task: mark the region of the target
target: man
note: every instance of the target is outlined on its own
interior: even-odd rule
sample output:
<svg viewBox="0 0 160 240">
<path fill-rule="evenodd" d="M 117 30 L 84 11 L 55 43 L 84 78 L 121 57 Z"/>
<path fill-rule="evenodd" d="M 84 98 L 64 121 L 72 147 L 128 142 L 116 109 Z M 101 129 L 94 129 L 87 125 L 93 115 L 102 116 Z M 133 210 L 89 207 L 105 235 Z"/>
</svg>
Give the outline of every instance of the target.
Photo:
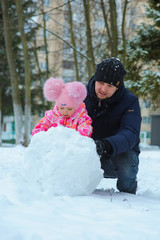
<svg viewBox="0 0 160 240">
<path fill-rule="evenodd" d="M 85 100 L 86 107 L 89 115 L 92 119 L 93 132 L 92 137 L 95 141 L 98 154 L 100 155 L 101 167 L 104 171 L 104 177 L 113 178 L 118 178 L 117 183 L 117 187 L 119 191 L 136 194 L 137 182 L 136 178 L 138 171 L 140 149 L 139 148 L 139 139 L 141 120 L 140 108 L 138 98 L 125 88 L 123 80 L 126 72 L 122 63 L 116 58 L 109 58 L 104 60 L 99 64 L 97 66 L 96 72 L 87 85 L 87 96 Z"/>
</svg>

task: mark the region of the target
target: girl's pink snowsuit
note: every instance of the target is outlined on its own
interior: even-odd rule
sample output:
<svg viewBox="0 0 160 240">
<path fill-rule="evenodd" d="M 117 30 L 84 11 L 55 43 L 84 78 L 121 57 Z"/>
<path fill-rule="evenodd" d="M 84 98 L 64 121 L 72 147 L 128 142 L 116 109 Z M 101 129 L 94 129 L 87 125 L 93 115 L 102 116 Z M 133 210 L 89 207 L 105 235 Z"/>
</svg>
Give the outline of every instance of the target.
<svg viewBox="0 0 160 240">
<path fill-rule="evenodd" d="M 80 106 L 74 113 L 71 117 L 67 118 L 63 117 L 59 112 L 57 104 L 55 106 L 53 110 L 46 111 L 44 116 L 35 127 L 32 132 L 32 136 L 33 135 L 41 131 L 46 131 L 50 128 L 52 127 L 63 126 L 65 127 L 74 129 L 80 133 L 81 135 L 91 137 L 92 132 L 92 128 L 93 129 L 91 125 L 92 121 L 90 117 L 87 115 L 87 111 L 84 103 L 82 101 L 82 103 Z"/>
</svg>

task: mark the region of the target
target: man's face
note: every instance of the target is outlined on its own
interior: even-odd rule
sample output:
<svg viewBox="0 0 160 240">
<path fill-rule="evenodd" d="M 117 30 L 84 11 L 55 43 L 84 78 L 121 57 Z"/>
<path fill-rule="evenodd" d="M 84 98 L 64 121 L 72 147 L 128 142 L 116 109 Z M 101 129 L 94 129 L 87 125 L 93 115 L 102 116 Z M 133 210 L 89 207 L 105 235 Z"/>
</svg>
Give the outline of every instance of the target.
<svg viewBox="0 0 160 240">
<path fill-rule="evenodd" d="M 103 99 L 110 98 L 118 89 L 118 88 L 110 84 L 104 82 L 96 81 L 95 84 L 95 92 L 97 96 L 99 99 Z"/>
</svg>

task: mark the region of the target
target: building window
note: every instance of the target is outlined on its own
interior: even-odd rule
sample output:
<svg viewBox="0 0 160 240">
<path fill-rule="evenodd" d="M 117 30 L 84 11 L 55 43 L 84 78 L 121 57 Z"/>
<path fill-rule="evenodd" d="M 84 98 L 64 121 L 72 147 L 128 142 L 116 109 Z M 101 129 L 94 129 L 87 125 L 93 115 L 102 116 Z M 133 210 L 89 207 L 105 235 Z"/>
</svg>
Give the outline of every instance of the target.
<svg viewBox="0 0 160 240">
<path fill-rule="evenodd" d="M 104 28 L 104 19 L 99 17 L 99 18 L 96 19 L 94 25 L 95 23 L 95 29 L 100 29 Z"/>
<path fill-rule="evenodd" d="M 131 15 L 136 15 L 136 7 L 132 7 L 131 10 Z"/>
<path fill-rule="evenodd" d="M 41 62 L 40 67 L 41 65 L 41 70 L 46 70 L 46 62 Z"/>
<path fill-rule="evenodd" d="M 151 117 L 150 116 L 148 117 L 144 116 L 143 118 L 142 116 L 142 123 L 145 124 L 150 124 L 151 122 Z"/>
<path fill-rule="evenodd" d="M 69 83 L 68 82 L 74 81 L 74 80 L 73 76 L 67 76 L 69 77 L 65 76 L 64 75 L 63 79 L 65 83 Z"/>
<path fill-rule="evenodd" d="M 152 106 L 150 100 L 147 100 L 142 102 L 142 107 L 145 108 L 151 109 Z"/>
<path fill-rule="evenodd" d="M 72 61 L 63 61 L 63 68 L 66 69 L 74 69 L 74 65 Z"/>
<path fill-rule="evenodd" d="M 142 133 L 141 131 L 140 138 L 144 140 L 145 139 L 150 139 L 151 137 L 151 133 L 147 131 L 143 131 Z"/>
<path fill-rule="evenodd" d="M 41 46 L 41 53 L 46 53 L 46 49 L 45 46 Z"/>
<path fill-rule="evenodd" d="M 140 137 L 141 143 L 146 144 L 151 140 L 151 133 L 146 131 L 142 131 L 140 134 Z"/>
<path fill-rule="evenodd" d="M 132 23 L 131 27 L 133 31 L 134 30 L 135 30 L 137 26 L 135 23 Z"/>
<path fill-rule="evenodd" d="M 45 21 L 47 22 L 49 20 L 50 16 L 47 12 L 46 14 L 44 14 Z"/>
<path fill-rule="evenodd" d="M 43 38 L 45 33 L 46 38 L 49 38 L 49 34 L 50 34 L 46 29 L 44 34 L 44 30 L 42 28 L 41 34 Z"/>
<path fill-rule="evenodd" d="M 50 0 L 43 0 L 43 5 L 46 6 L 50 6 Z"/>
</svg>

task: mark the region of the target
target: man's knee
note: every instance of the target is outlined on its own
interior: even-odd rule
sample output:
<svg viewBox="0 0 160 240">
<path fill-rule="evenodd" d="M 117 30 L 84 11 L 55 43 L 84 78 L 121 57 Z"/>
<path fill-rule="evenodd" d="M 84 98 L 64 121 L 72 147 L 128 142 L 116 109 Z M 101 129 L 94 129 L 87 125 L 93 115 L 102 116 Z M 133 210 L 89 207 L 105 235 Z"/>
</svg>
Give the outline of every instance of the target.
<svg viewBox="0 0 160 240">
<path fill-rule="evenodd" d="M 124 153 L 118 155 L 112 159 L 114 165 L 117 172 L 119 178 L 122 174 L 123 177 L 127 177 L 133 179 L 135 179 L 138 172 L 139 159 L 137 155 L 134 151 L 131 150 Z"/>
<path fill-rule="evenodd" d="M 101 159 L 101 167 L 104 171 L 104 177 L 109 178 L 118 178 L 117 183 L 117 189 L 122 192 L 135 193 L 137 188 L 137 182 L 136 178 L 138 171 L 139 159 L 137 155 L 133 150 L 122 153 L 110 159 L 104 159 L 106 158 Z"/>
<path fill-rule="evenodd" d="M 118 179 L 117 183 L 117 187 L 119 191 L 131 193 L 135 193 L 137 188 L 137 182 L 136 178 L 138 171 L 139 159 L 137 155 L 134 151 L 129 151 L 119 155 L 116 159 L 117 163 L 117 175 Z"/>
</svg>

